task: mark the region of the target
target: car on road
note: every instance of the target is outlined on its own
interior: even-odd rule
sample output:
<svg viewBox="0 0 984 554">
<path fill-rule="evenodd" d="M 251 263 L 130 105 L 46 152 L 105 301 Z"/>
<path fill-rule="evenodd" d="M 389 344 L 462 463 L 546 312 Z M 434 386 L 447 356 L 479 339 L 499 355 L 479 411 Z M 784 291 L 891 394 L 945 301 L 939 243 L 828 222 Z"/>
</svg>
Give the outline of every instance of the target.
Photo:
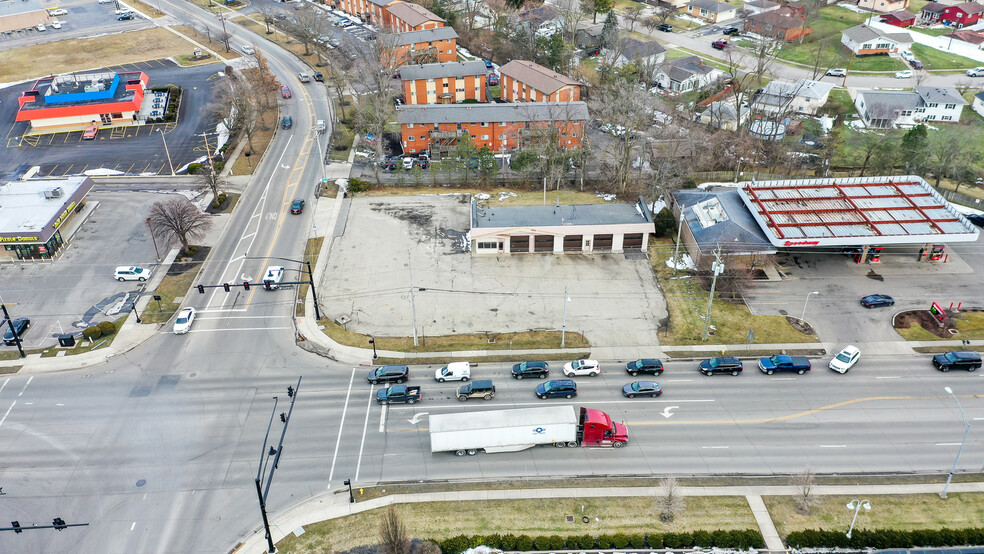
<svg viewBox="0 0 984 554">
<path fill-rule="evenodd" d="M 283 129 L 289 129 L 292 127 L 293 121 L 291 116 L 283 116 L 281 124 Z"/>
<path fill-rule="evenodd" d="M 306 83 L 310 82 L 311 79 L 309 74 L 305 72 L 301 72 L 299 73 L 298 74 L 298 78 L 302 83 Z"/>
<path fill-rule="evenodd" d="M 837 372 L 843 374 L 850 370 L 858 361 L 861 355 L 860 350 L 855 346 L 849 345 L 845 347 L 829 362 L 828 367 L 832 370 Z"/>
<path fill-rule="evenodd" d="M 495 394 L 495 386 L 491 380 L 478 380 L 459 386 L 456 390 L 456 396 L 459 401 L 466 401 L 471 398 L 482 398 L 486 400 L 490 400 L 494 398 Z"/>
<path fill-rule="evenodd" d="M 305 203 L 304 199 L 294 199 L 290 206 L 290 210 L 291 214 L 297 215 L 302 213 Z"/>
<path fill-rule="evenodd" d="M 82 136 L 82 140 L 93 140 L 96 138 L 98 131 L 98 127 L 94 125 L 86 128 L 83 132 Z"/>
<path fill-rule="evenodd" d="M 982 359 L 980 353 L 968 351 L 953 351 L 933 356 L 932 362 L 935 367 L 943 372 L 947 372 L 951 369 L 964 369 L 968 371 L 974 371 L 982 366 Z"/>
<path fill-rule="evenodd" d="M 657 397 L 662 394 L 662 387 L 657 383 L 649 381 L 637 381 L 623 385 L 622 394 L 627 398 L 633 398 L 642 396 Z"/>
<path fill-rule="evenodd" d="M 894 305 L 894 298 L 888 295 L 875 294 L 862 297 L 860 300 L 860 304 L 866 308 L 885 307 L 889 307 Z"/>
<path fill-rule="evenodd" d="M 374 385 L 383 382 L 393 382 L 399 384 L 409 379 L 409 368 L 405 365 L 389 365 L 385 366 L 381 366 L 370 371 L 367 376 L 367 381 Z"/>
<path fill-rule="evenodd" d="M 563 372 L 565 376 L 581 376 L 585 375 L 594 377 L 600 374 L 600 365 L 597 360 L 586 359 L 582 359 L 571 362 L 567 362 L 563 367 Z"/>
<path fill-rule="evenodd" d="M 740 34 L 740 30 L 737 27 L 731 26 L 723 28 L 721 32 L 725 35 L 727 35 L 731 36 Z"/>
<path fill-rule="evenodd" d="M 65 9 L 61 8 L 57 8 L 55 9 L 47 11 L 50 16 L 56 16 L 67 15 L 68 13 L 69 12 Z"/>
<path fill-rule="evenodd" d="M 760 370 L 768 375 L 772 375 L 776 372 L 795 372 L 801 375 L 812 369 L 812 365 L 808 358 L 802 356 L 774 355 L 769 357 L 760 358 L 758 364 Z"/>
<path fill-rule="evenodd" d="M 732 357 L 716 357 L 700 362 L 699 367 L 700 372 L 706 375 L 711 375 L 717 373 L 729 373 L 734 376 L 739 375 L 743 370 L 743 364 L 740 359 Z"/>
<path fill-rule="evenodd" d="M 903 79 L 910 78 L 913 76 L 913 72 L 910 70 L 901 70 L 903 71 L 899 71 L 894 74 L 894 78 L 899 79 Z"/>
<path fill-rule="evenodd" d="M 281 88 L 281 92 L 282 98 L 287 99 L 293 98 L 292 97 L 292 93 L 289 87 L 285 85 L 284 84 Z"/>
<path fill-rule="evenodd" d="M 550 380 L 540 384 L 536 387 L 535 392 L 536 396 L 542 399 L 562 397 L 569 399 L 577 396 L 577 387 L 575 381 L 569 380 Z"/>
<path fill-rule="evenodd" d="M 29 329 L 31 322 L 29 318 L 18 318 L 11 321 L 12 329 L 8 327 L 3 336 L 4 345 L 16 345 L 16 337 L 20 337 Z"/>
<path fill-rule="evenodd" d="M 42 32 L 46 31 L 46 26 L 43 24 L 38 24 L 36 28 L 37 28 L 38 31 Z"/>
<path fill-rule="evenodd" d="M 324 76 L 322 72 L 315 72 L 313 77 L 316 82 L 324 82 Z"/>
<path fill-rule="evenodd" d="M 115 268 L 114 275 L 114 279 L 122 282 L 130 280 L 134 280 L 143 282 L 150 278 L 152 270 L 135 266 L 120 266 Z"/>
<path fill-rule="evenodd" d="M 826 71 L 825 75 L 835 77 L 843 77 L 847 75 L 847 70 L 843 68 L 831 68 Z"/>
<path fill-rule="evenodd" d="M 974 224 L 980 227 L 984 227 L 984 214 L 967 214 L 966 216 L 969 221 Z"/>
<path fill-rule="evenodd" d="M 255 50 L 252 45 L 241 45 L 241 50 L 244 54 L 249 55 L 253 55 L 255 54 Z"/>
<path fill-rule="evenodd" d="M 175 320 L 174 326 L 173 328 L 174 334 L 185 334 L 189 332 L 196 317 L 196 310 L 192 307 L 186 307 L 179 312 Z"/>
<path fill-rule="evenodd" d="M 654 375 L 661 375 L 664 370 L 662 362 L 657 359 L 640 359 L 626 364 L 626 371 L 633 376 L 636 376 L 640 373 Z"/>
<path fill-rule="evenodd" d="M 972 77 L 984 77 L 984 67 L 974 67 L 976 68 L 966 70 L 966 75 Z"/>
<path fill-rule="evenodd" d="M 728 42 L 726 41 L 720 40 L 716 40 L 718 41 L 713 41 L 711 44 L 712 48 L 719 50 L 723 50 L 729 47 L 730 46 Z"/>
<path fill-rule="evenodd" d="M 542 379 L 549 375 L 549 364 L 544 361 L 527 361 L 513 365 L 512 376 L 519 380 L 526 378 L 534 377 Z"/>
<path fill-rule="evenodd" d="M 673 30 L 673 25 L 664 23 L 657 26 L 657 30 L 664 32 L 672 32 Z"/>
<path fill-rule="evenodd" d="M 134 16 L 133 17 L 133 13 L 127 12 L 126 13 L 122 13 L 116 18 L 120 21 L 127 20 L 132 20 Z"/>
</svg>

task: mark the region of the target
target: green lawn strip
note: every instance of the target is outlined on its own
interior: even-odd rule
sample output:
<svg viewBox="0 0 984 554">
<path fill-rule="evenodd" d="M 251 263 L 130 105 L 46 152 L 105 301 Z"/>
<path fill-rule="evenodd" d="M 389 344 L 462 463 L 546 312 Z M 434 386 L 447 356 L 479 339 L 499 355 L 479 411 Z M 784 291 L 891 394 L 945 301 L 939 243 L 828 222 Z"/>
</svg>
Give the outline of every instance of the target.
<svg viewBox="0 0 984 554">
<path fill-rule="evenodd" d="M 414 347 L 412 337 L 374 337 L 377 350 L 390 350 L 402 352 L 441 352 L 479 350 L 522 350 L 555 349 L 561 347 L 561 331 L 524 331 L 509 333 L 487 333 L 418 337 L 418 346 Z M 369 336 L 345 329 L 333 321 L 323 318 L 319 323 L 324 333 L 340 344 L 365 348 L 369 348 Z M 580 333 L 566 332 L 565 347 L 574 349 L 591 348 L 588 342 Z"/>
<path fill-rule="evenodd" d="M 872 509 L 859 511 L 855 529 L 871 529 L 886 528 L 903 530 L 978 527 L 984 519 L 984 493 L 950 493 L 945 500 L 935 493 L 930 494 L 862 496 L 870 501 Z M 819 496 L 818 504 L 814 506 L 809 515 L 799 514 L 795 497 L 768 496 L 763 499 L 780 535 L 784 537 L 793 531 L 812 529 L 847 530 L 854 515 L 853 510 L 849 510 L 844 506 L 855 496 Z"/>
<path fill-rule="evenodd" d="M 322 247 L 324 241 L 324 237 L 315 237 L 307 240 L 303 260 L 311 262 L 312 268 L 316 266 L 318 255 Z M 305 283 L 299 285 L 295 313 L 296 316 L 305 316 L 305 303 L 309 285 Z M 305 271 L 302 278 L 307 279 L 307 275 Z"/>
<path fill-rule="evenodd" d="M 950 33 L 956 29 L 949 28 L 938 28 L 934 29 L 922 28 L 911 27 L 905 30 L 907 32 L 916 32 L 927 35 L 932 36 L 942 36 Z M 918 10 L 917 12 L 912 12 L 919 14 Z M 909 9 L 911 10 L 911 6 Z"/>
<path fill-rule="evenodd" d="M 681 359 L 686 359 L 690 358 L 697 359 L 721 356 L 729 356 L 741 358 L 752 358 L 765 357 L 777 354 L 774 350 L 747 349 L 740 347 L 729 350 L 708 350 L 702 351 L 674 350 L 670 349 L 664 349 L 663 354 L 670 358 Z M 786 355 L 811 356 L 822 356 L 826 354 L 826 350 L 822 348 L 804 348 L 800 349 L 785 349 Z M 745 369 L 756 369 L 753 364 L 745 363 Z"/>
<path fill-rule="evenodd" d="M 140 316 L 142 323 L 163 323 L 169 320 L 180 306 L 180 300 L 175 299 L 186 297 L 190 290 L 198 273 L 197 268 L 175 275 L 166 275 L 153 294 L 161 296 L 160 302 L 151 299 Z"/>
<path fill-rule="evenodd" d="M 847 90 L 838 88 L 832 89 L 828 97 L 828 103 L 833 103 L 842 105 L 844 109 L 844 113 L 851 113 L 855 112 L 855 106 Z"/>
<path fill-rule="evenodd" d="M 940 354 L 956 350 L 969 351 L 984 352 L 984 345 L 965 345 L 958 347 L 954 347 L 941 345 L 939 346 L 919 346 L 911 348 L 916 352 L 927 354 Z"/>
<path fill-rule="evenodd" d="M 453 362 L 462 360 L 458 357 L 395 358 L 381 357 L 374 360 L 374 364 L 381 365 L 442 365 Z M 469 356 L 468 361 L 474 364 L 479 363 L 514 362 L 519 361 L 515 355 L 501 355 L 497 356 Z M 589 358 L 590 351 L 575 351 L 565 351 L 564 356 L 573 359 Z"/>
<path fill-rule="evenodd" d="M 908 328 L 895 330 L 904 338 L 909 341 L 950 340 L 955 340 L 964 339 L 971 340 L 984 339 L 984 312 L 962 312 L 956 320 L 956 327 L 960 332 L 952 337 L 941 338 L 923 329 L 922 326 L 914 325 Z"/>
<path fill-rule="evenodd" d="M 665 262 L 673 255 L 674 249 L 672 241 L 662 240 L 651 244 L 649 252 L 653 270 L 666 299 L 669 316 L 669 329 L 660 342 L 665 345 L 684 344 L 745 344 L 749 328 L 755 332 L 754 343 L 803 343 L 818 342 L 816 337 L 801 333 L 790 326 L 784 316 L 753 316 L 744 304 L 727 302 L 715 298 L 711 314 L 711 323 L 716 329 L 706 342 L 702 340 L 708 293 L 702 289 L 696 277 L 687 271 L 678 271 L 675 276 Z"/>
<path fill-rule="evenodd" d="M 711 531 L 721 529 L 758 529 L 757 525 L 745 498 L 740 496 L 720 497 L 689 497 L 685 499 L 685 508 L 669 523 L 662 523 L 653 498 L 645 497 L 535 499 L 416 503 L 397 505 L 398 512 L 412 537 L 442 539 L 458 535 L 525 534 L 532 536 L 558 535 L 563 536 L 584 535 L 682 532 L 701 529 Z M 339 552 L 359 546 L 373 545 L 379 542 L 379 522 L 385 507 L 307 526 L 300 537 L 290 534 L 276 545 L 281 552 L 302 553 Z M 590 518 L 588 525 L 581 523 L 582 515 Z M 567 521 L 566 516 L 574 516 L 572 523 Z"/>
<path fill-rule="evenodd" d="M 351 123 L 355 108 L 352 102 L 352 97 L 348 96 L 344 98 L 348 105 L 341 107 L 338 98 L 333 98 L 335 112 L 341 120 L 334 125 L 332 149 L 329 156 L 331 160 L 344 162 L 348 160 L 350 151 L 355 137 L 355 133 Z M 346 146 L 341 151 L 337 148 L 341 146 Z"/>
<path fill-rule="evenodd" d="M 113 321 L 115 328 L 115 332 L 108 336 L 102 336 L 91 342 L 83 337 L 76 337 L 76 346 L 68 349 L 53 346 L 43 350 L 41 353 L 41 358 L 53 357 L 57 356 L 59 351 L 65 351 L 65 356 L 71 356 L 109 347 L 118 335 L 119 331 L 129 314 Z"/>
<path fill-rule="evenodd" d="M 914 43 L 911 48 L 911 50 L 915 57 L 922 62 L 925 68 L 937 70 L 952 69 L 967 69 L 979 66 L 981 62 L 962 56 L 938 50 L 922 44 Z"/>
</svg>

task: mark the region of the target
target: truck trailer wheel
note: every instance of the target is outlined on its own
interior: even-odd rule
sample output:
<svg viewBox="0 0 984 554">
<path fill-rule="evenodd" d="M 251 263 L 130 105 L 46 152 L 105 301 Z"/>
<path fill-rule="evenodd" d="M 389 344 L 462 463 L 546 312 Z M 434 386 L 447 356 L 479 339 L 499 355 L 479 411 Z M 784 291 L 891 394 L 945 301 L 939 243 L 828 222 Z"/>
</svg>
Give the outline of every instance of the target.
<svg viewBox="0 0 984 554">
<path fill-rule="evenodd" d="M 574 448 L 578 447 L 578 443 L 576 442 L 568 442 L 567 445 L 570 448 Z"/>
<path fill-rule="evenodd" d="M 562 442 L 555 442 L 554 445 L 557 448 L 564 448 L 566 447 L 566 443 Z"/>
<path fill-rule="evenodd" d="M 614 442 L 613 445 L 614 448 L 620 448 L 624 447 L 625 443 L 623 442 Z"/>
<path fill-rule="evenodd" d="M 467 453 L 470 456 L 474 456 L 477 454 L 477 450 L 475 449 L 469 449 L 468 448 Z"/>
<path fill-rule="evenodd" d="M 456 456 L 463 456 L 467 453 L 466 452 L 465 450 L 458 450 L 456 451 L 455 452 Z"/>
</svg>

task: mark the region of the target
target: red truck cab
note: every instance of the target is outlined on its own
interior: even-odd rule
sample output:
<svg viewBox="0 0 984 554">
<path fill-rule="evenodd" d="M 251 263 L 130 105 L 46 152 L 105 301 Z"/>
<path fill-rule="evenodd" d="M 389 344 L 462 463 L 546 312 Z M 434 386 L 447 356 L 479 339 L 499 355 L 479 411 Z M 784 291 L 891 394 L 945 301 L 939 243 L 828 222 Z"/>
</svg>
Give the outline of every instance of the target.
<svg viewBox="0 0 984 554">
<path fill-rule="evenodd" d="M 608 414 L 600 410 L 585 408 L 580 409 L 579 434 L 579 441 L 582 446 L 611 446 L 617 448 L 623 447 L 628 441 L 627 430 L 626 426 L 612 421 Z"/>
</svg>

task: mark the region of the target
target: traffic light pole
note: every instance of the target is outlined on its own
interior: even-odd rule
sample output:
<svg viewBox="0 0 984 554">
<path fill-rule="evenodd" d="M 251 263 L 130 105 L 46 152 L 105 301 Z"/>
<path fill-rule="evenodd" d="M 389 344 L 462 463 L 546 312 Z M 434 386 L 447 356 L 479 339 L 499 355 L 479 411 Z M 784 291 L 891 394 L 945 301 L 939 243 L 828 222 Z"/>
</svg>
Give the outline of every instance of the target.
<svg viewBox="0 0 984 554">
<path fill-rule="evenodd" d="M 268 552 L 272 554 L 277 551 L 273 541 L 266 509 L 266 502 L 275 471 L 278 467 L 280 458 L 283 451 L 283 444 L 290 418 L 299 389 L 301 377 L 299 377 L 296 387 L 287 386 L 288 396 L 291 400 L 290 406 L 287 412 L 280 414 L 280 419 L 284 425 L 280 439 L 276 448 L 272 446 L 267 451 L 267 446 L 271 429 L 277 410 L 278 397 L 273 397 L 274 405 L 264 440 L 257 474 L 254 482 L 257 494 L 266 537 L 268 544 Z M 266 478 L 265 488 L 263 483 L 265 466 L 269 461 L 269 456 L 275 456 Z"/>
<path fill-rule="evenodd" d="M 21 359 L 27 356 L 26 355 L 22 347 L 22 342 L 19 335 L 13 327 L 13 323 L 10 317 L 5 304 L 0 300 L 0 307 L 2 310 L 4 317 L 4 321 L 8 326 L 13 337 Z"/>
<path fill-rule="evenodd" d="M 244 259 L 253 260 L 264 260 L 271 259 L 292 262 L 306 265 L 309 280 L 306 282 L 311 288 L 314 305 L 316 320 L 320 320 L 321 319 L 313 276 L 310 262 L 306 260 L 304 261 L 291 259 L 280 257 L 250 257 L 244 255 Z M 291 283 L 283 283 L 286 284 L 293 284 Z M 302 284 L 305 282 L 299 282 Z"/>
<path fill-rule="evenodd" d="M 10 527 L 0 527 L 0 531 L 12 531 L 19 534 L 25 530 L 54 529 L 60 531 L 70 527 L 75 527 L 88 526 L 88 523 L 79 523 L 71 524 L 65 523 L 62 518 L 54 518 L 52 525 L 39 525 L 33 524 L 28 527 L 23 527 L 19 521 L 12 521 Z"/>
</svg>

